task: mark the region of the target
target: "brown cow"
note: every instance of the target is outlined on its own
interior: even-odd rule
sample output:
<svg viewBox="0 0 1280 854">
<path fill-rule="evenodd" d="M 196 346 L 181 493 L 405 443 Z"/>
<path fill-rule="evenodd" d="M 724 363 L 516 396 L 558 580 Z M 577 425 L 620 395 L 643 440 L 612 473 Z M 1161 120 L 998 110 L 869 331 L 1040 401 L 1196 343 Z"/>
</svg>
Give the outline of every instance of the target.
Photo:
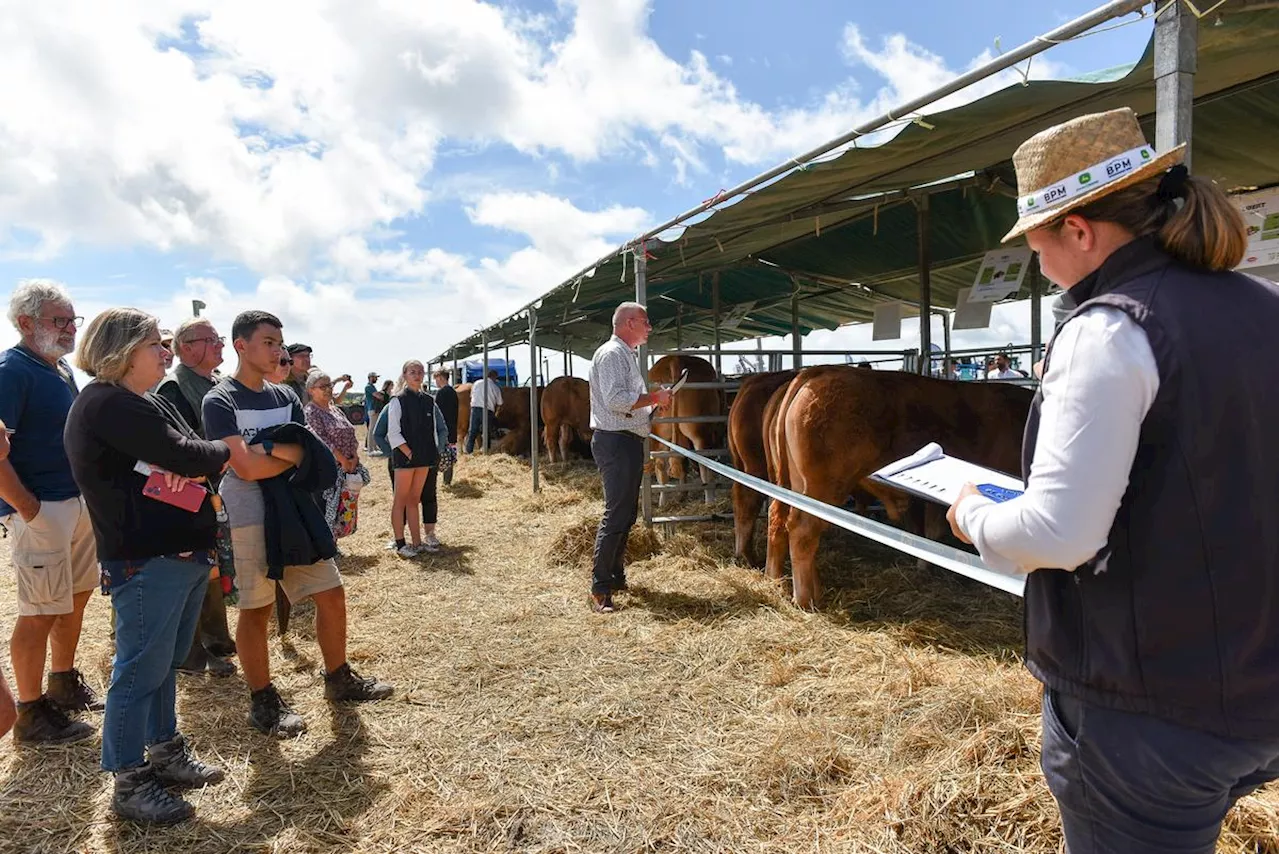
<svg viewBox="0 0 1280 854">
<path fill-rule="evenodd" d="M 901 522 L 907 503 L 906 494 L 864 479 L 873 472 L 935 440 L 950 454 L 1005 472 L 1019 472 L 1021 439 L 1032 394 L 1026 389 L 1005 383 L 960 383 L 897 372 L 870 372 L 856 369 L 823 367 L 804 370 L 793 379 L 780 399 L 772 431 L 766 436 L 778 483 L 802 494 L 839 506 L 857 485 L 879 498 L 894 522 Z M 779 578 L 788 548 L 791 556 L 794 602 L 802 608 L 814 608 L 821 597 L 814 556 L 827 522 L 774 501 L 770 513 L 766 569 L 770 577 Z"/>
<path fill-rule="evenodd" d="M 496 437 L 499 430 L 507 430 L 506 435 L 491 439 L 490 448 L 504 453 L 527 454 L 529 441 L 528 388 L 502 388 L 502 404 L 488 417 L 491 434 Z M 472 384 L 468 383 L 456 387 L 459 409 L 457 435 L 464 440 L 469 428 Z M 482 447 L 483 437 L 478 435 L 476 445 L 477 452 Z M 512 433 L 521 434 L 511 438 Z"/>
<path fill-rule="evenodd" d="M 788 384 L 798 374 L 797 369 L 765 373 L 751 374 L 742 379 L 728 416 L 728 445 L 733 466 L 740 471 L 764 479 L 771 479 L 766 459 L 764 425 L 766 407 L 773 395 Z M 760 566 L 761 562 L 753 546 L 755 527 L 764 499 L 762 494 L 735 481 L 731 486 L 735 533 L 734 557 L 751 566 Z"/>
<path fill-rule="evenodd" d="M 652 433 L 684 448 L 699 450 L 718 448 L 725 433 L 723 423 L 662 423 L 652 425 Z M 670 356 L 660 358 L 649 371 L 649 383 L 674 384 L 687 369 L 689 383 L 717 382 L 718 378 L 714 367 L 703 358 L 685 355 Z M 666 417 L 680 417 L 722 415 L 724 411 L 724 395 L 721 389 L 685 388 L 677 392 L 669 409 L 660 414 Z M 678 482 L 683 481 L 685 473 L 684 457 L 677 455 L 657 460 L 654 467 L 659 484 L 665 484 L 668 476 Z M 710 471 L 699 465 L 702 482 L 705 486 L 710 483 Z M 651 448 L 658 451 L 670 450 L 658 443 L 650 442 Z M 665 504 L 667 493 L 663 490 L 659 494 L 659 506 Z M 711 502 L 711 493 L 707 490 L 707 501 Z"/>
<path fill-rule="evenodd" d="M 553 380 L 545 387 L 540 402 L 540 411 L 543 424 L 543 440 L 549 462 L 556 463 L 559 451 L 559 461 L 567 461 L 569 449 L 575 439 L 589 443 L 591 438 L 590 419 L 590 394 L 588 381 L 579 378 L 563 376 Z"/>
</svg>

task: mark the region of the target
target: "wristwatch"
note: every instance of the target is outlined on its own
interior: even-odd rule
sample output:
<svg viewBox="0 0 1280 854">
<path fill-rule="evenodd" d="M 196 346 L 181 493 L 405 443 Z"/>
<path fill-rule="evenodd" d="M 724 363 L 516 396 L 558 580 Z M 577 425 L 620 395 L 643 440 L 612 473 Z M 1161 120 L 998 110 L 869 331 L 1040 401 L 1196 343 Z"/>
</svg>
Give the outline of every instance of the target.
<svg viewBox="0 0 1280 854">
<path fill-rule="evenodd" d="M 272 456 L 274 446 L 274 442 L 269 439 L 262 441 L 263 447 L 267 456 Z"/>
</svg>

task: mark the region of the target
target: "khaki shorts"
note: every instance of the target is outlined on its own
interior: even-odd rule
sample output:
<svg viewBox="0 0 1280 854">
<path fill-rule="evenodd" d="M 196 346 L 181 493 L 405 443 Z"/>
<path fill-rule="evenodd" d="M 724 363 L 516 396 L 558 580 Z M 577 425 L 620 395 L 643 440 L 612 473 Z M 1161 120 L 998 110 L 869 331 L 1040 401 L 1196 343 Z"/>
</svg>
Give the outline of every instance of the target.
<svg viewBox="0 0 1280 854">
<path fill-rule="evenodd" d="M 254 610 L 274 604 L 276 582 L 267 577 L 267 559 L 264 526 L 247 526 L 231 529 L 236 575 L 236 582 L 240 591 L 238 607 L 242 610 Z M 341 586 L 342 582 L 335 562 L 331 558 L 308 566 L 285 566 L 283 579 L 279 582 L 291 603 L 297 603 L 318 593 Z"/>
<path fill-rule="evenodd" d="M 81 497 L 59 501 L 42 501 L 39 513 L 27 524 L 16 512 L 1 519 L 10 534 L 11 556 L 17 582 L 18 612 L 20 616 L 59 615 L 73 612 L 73 596 L 92 590 L 101 582 L 95 540 L 88 512 Z"/>
</svg>

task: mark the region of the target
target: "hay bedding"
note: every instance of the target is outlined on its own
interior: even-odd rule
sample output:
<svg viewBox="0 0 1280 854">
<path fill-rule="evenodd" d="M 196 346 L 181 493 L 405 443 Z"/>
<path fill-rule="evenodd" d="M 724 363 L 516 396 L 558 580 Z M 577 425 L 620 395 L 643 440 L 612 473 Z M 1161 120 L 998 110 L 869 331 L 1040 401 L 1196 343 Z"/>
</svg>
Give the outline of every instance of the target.
<svg viewBox="0 0 1280 854">
<path fill-rule="evenodd" d="M 309 722 L 309 734 L 293 742 L 262 738 L 243 721 L 249 699 L 240 679 L 179 678 L 179 718 L 201 755 L 228 768 L 228 782 L 193 794 L 199 819 L 179 828 L 142 830 L 108 819 L 109 779 L 97 771 L 99 742 L 35 751 L 0 743 L 0 850 L 161 852 L 640 851 L 1055 852 L 1060 844 L 1056 813 L 1039 771 L 1038 687 L 1017 662 L 1019 615 L 1012 599 L 958 579 L 930 577 L 851 537 L 830 536 L 819 560 L 829 595 L 822 614 L 802 614 L 756 572 L 727 565 L 732 535 L 726 525 L 684 529 L 665 540 L 637 529 L 624 611 L 604 618 L 585 608 L 591 538 L 600 507 L 597 475 L 585 465 L 552 468 L 541 496 L 529 497 L 526 465 L 507 457 L 463 460 L 453 490 L 442 493 L 440 534 L 448 549 L 437 557 L 405 562 L 385 551 L 389 494 L 383 477 L 364 493 L 360 534 L 344 542 L 350 614 L 350 657 L 357 668 L 397 683 L 394 700 L 353 709 L 326 705 L 311 618 L 299 612 L 287 642 L 270 641 L 276 683 Z M 1275 786 L 1243 802 L 1229 818 L 1221 851 L 1276 851 Z M 80 664 L 92 682 L 104 686 L 109 670 L 106 603 L 96 596 L 87 614 Z M 2 571 L 0 625 L 13 624 L 13 574 Z"/>
</svg>

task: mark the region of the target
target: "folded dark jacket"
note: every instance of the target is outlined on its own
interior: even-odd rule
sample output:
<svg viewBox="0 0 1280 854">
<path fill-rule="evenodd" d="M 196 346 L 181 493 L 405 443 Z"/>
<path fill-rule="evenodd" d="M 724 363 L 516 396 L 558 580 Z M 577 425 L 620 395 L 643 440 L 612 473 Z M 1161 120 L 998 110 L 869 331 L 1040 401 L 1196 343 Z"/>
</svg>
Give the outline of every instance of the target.
<svg viewBox="0 0 1280 854">
<path fill-rule="evenodd" d="M 264 531 L 269 579 L 281 580 L 286 566 L 304 566 L 335 557 L 338 548 L 324 513 L 323 491 L 332 487 L 337 478 L 337 462 L 328 447 L 304 426 L 292 422 L 261 430 L 249 444 L 260 444 L 268 439 L 279 444 L 301 444 L 305 451 L 301 464 L 274 477 L 258 481 L 265 501 Z"/>
</svg>

